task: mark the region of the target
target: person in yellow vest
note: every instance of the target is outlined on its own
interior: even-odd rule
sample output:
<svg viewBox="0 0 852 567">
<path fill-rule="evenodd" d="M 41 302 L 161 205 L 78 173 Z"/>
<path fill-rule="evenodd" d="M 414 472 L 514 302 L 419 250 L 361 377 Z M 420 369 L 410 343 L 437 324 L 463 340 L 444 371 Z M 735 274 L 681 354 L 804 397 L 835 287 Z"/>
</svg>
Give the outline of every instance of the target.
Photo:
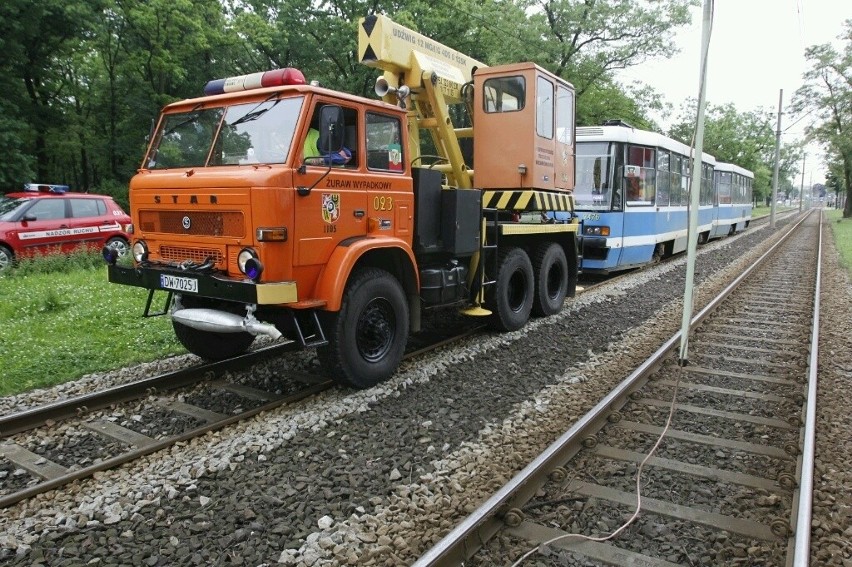
<svg viewBox="0 0 852 567">
<path fill-rule="evenodd" d="M 329 165 L 346 165 L 351 159 L 352 155 L 350 150 L 344 147 L 336 152 L 330 152 L 324 155 L 318 149 L 319 134 L 318 130 L 314 128 L 310 128 L 304 142 L 303 149 L 303 156 L 306 162 L 312 165 L 318 165 L 322 164 Z"/>
</svg>

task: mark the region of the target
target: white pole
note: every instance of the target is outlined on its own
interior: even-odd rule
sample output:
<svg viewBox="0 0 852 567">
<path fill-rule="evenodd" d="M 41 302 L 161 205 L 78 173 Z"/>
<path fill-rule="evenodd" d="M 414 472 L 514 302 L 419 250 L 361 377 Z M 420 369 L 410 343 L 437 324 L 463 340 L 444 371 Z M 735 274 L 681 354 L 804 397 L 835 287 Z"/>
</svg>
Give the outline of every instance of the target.
<svg viewBox="0 0 852 567">
<path fill-rule="evenodd" d="M 779 90 L 779 100 L 776 135 L 775 156 L 775 162 L 773 171 L 772 186 L 772 192 L 770 212 L 770 228 L 775 228 L 776 205 L 778 189 L 778 184 L 780 160 L 781 117 L 782 111 L 783 89 Z"/>
<path fill-rule="evenodd" d="M 692 168 L 692 179 L 690 185 L 690 198 L 687 252 L 687 264 L 679 361 L 682 366 L 687 364 L 689 328 L 693 309 L 693 290 L 698 234 L 698 220 L 702 177 L 703 173 L 703 141 L 707 62 L 713 14 L 713 0 L 704 0 L 701 54 L 699 77 L 699 89 L 698 108 Z"/>
</svg>

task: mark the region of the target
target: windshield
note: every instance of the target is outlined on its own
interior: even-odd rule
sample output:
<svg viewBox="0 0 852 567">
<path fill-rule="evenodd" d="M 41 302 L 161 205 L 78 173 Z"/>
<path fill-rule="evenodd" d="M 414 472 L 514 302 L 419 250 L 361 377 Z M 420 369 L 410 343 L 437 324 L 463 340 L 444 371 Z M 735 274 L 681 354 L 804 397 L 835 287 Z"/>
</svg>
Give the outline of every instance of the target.
<svg viewBox="0 0 852 567">
<path fill-rule="evenodd" d="M 303 97 L 291 98 L 196 110 L 165 116 L 146 162 L 148 169 L 159 169 L 267 163 L 282 163 L 287 160 L 297 121 L 302 107 Z"/>
<path fill-rule="evenodd" d="M 576 207 L 582 210 L 609 210 L 611 201 L 612 181 L 612 173 L 610 165 L 612 161 L 609 151 L 609 144 L 605 142 L 596 142 L 592 143 L 578 143 L 576 159 L 576 183 L 574 192 Z"/>
<path fill-rule="evenodd" d="M 16 213 L 31 199 L 19 198 L 11 198 L 4 196 L 0 196 L 0 221 L 11 221 L 16 215 Z"/>
</svg>

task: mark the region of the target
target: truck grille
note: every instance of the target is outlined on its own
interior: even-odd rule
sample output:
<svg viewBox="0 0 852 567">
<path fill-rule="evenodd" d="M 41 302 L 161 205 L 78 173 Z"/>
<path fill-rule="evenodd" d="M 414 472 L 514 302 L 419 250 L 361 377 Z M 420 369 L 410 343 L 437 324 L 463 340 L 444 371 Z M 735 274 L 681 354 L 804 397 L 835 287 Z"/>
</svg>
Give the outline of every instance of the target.
<svg viewBox="0 0 852 567">
<path fill-rule="evenodd" d="M 166 211 L 140 211 L 140 227 L 143 232 L 151 232 L 188 235 L 234 237 L 241 238 L 245 236 L 244 219 L 242 212 L 210 212 L 200 211 L 188 212 Z M 184 219 L 188 219 L 189 228 L 184 227 L 185 223 Z"/>
<path fill-rule="evenodd" d="M 212 257 L 217 266 L 222 264 L 224 259 L 223 253 L 219 250 L 206 248 L 196 248 L 162 245 L 159 250 L 162 260 L 180 263 L 190 260 L 199 264 L 205 262 L 208 257 Z"/>
</svg>

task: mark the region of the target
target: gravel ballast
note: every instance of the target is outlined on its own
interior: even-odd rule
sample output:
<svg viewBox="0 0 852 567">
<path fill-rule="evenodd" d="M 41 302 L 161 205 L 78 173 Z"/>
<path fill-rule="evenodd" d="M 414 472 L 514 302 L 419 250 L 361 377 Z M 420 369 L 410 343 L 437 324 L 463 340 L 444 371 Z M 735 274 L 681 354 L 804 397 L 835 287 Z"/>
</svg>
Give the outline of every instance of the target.
<svg viewBox="0 0 852 567">
<path fill-rule="evenodd" d="M 510 478 L 678 328 L 685 259 L 677 259 L 577 297 L 559 316 L 534 320 L 519 332 L 480 336 L 405 363 L 389 382 L 367 391 L 331 390 L 293 407 L 277 410 L 33 499 L 0 512 L 0 557 L 10 564 L 79 565 L 97 559 L 100 565 L 273 565 L 403 565 L 411 563 L 467 513 Z M 849 449 L 837 450 L 849 440 L 848 409 L 837 407 L 833 416 L 828 408 L 848 397 L 852 356 L 841 335 L 849 326 L 850 285 L 840 268 L 830 260 L 824 274 L 835 302 L 823 320 L 839 329 L 826 347 L 831 353 L 826 369 L 834 378 L 830 398 L 820 412 L 814 546 L 832 551 L 819 564 L 841 565 L 850 557 L 849 512 Z M 702 248 L 698 267 L 699 302 L 721 284 L 721 269 L 738 274 L 764 244 L 770 229 L 764 225 Z M 151 364 L 47 391 L 2 400 L 3 412 L 34 405 L 116 379 L 151 375 Z M 269 376 L 285 372 L 291 361 L 270 362 Z M 192 357 L 183 357 L 155 367 L 192 362 Z M 311 364 L 307 354 L 298 364 Z"/>
</svg>

